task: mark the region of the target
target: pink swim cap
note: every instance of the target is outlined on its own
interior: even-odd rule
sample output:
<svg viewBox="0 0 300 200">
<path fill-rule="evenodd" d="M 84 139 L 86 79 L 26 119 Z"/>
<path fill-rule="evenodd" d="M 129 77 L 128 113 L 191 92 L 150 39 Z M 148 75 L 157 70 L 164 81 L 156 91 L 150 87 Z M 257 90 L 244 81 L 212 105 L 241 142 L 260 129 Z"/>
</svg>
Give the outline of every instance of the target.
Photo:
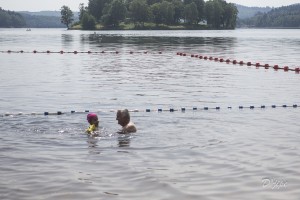
<svg viewBox="0 0 300 200">
<path fill-rule="evenodd" d="M 87 121 L 90 123 L 94 118 L 94 120 L 98 120 L 98 118 L 97 114 L 93 113 L 89 113 L 87 116 Z"/>
</svg>

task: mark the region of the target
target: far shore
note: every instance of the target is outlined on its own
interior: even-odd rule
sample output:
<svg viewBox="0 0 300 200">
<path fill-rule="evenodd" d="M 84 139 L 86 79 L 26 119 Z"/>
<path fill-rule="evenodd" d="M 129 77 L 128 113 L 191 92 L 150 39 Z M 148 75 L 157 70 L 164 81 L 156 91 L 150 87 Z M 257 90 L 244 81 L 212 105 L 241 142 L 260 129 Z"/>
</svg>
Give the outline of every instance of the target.
<svg viewBox="0 0 300 200">
<path fill-rule="evenodd" d="M 194 25 L 196 24 L 189 25 L 189 24 L 169 25 L 161 24 L 157 25 L 152 23 L 146 23 L 143 25 L 136 25 L 132 23 L 127 24 L 123 23 L 122 23 L 118 26 L 112 26 L 106 27 L 100 24 L 97 24 L 95 28 L 96 29 L 86 29 L 89 30 L 231 30 L 233 29 L 217 28 L 213 28 L 208 26 L 204 24 L 200 24 Z M 76 24 L 69 28 L 69 30 L 84 30 L 80 24 Z"/>
</svg>

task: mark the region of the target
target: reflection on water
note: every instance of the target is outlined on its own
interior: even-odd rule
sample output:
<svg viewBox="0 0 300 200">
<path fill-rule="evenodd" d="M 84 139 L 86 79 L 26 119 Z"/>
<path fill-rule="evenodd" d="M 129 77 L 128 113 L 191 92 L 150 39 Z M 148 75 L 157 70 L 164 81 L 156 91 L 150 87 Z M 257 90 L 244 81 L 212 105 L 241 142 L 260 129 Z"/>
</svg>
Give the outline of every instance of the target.
<svg viewBox="0 0 300 200">
<path fill-rule="evenodd" d="M 99 137 L 88 136 L 88 141 L 87 139 L 88 147 L 91 148 L 95 148 L 99 145 L 97 145 L 99 139 L 97 138 Z"/>
<path fill-rule="evenodd" d="M 83 45 L 86 45 L 88 42 L 88 44 L 99 45 L 102 43 L 103 37 L 103 36 L 96 33 L 92 33 L 94 34 L 81 34 L 80 36 L 80 40 Z"/>
<path fill-rule="evenodd" d="M 129 147 L 130 145 L 131 135 L 129 134 L 123 134 L 119 136 L 118 139 L 118 146 L 121 147 Z"/>
<path fill-rule="evenodd" d="M 82 45 L 86 45 L 87 42 L 92 45 L 101 45 L 101 47 L 105 47 L 118 46 L 123 44 L 130 46 L 136 45 L 141 46 L 146 46 L 149 48 L 157 48 L 157 44 L 161 47 L 169 48 L 170 47 L 174 48 L 174 46 L 183 46 L 187 47 L 191 46 L 204 47 L 214 47 L 215 51 L 218 49 L 218 51 L 222 51 L 226 49 L 231 49 L 237 43 L 237 38 L 231 37 L 226 37 L 228 38 L 222 37 L 158 37 L 132 36 L 112 35 L 95 33 L 93 34 L 84 34 L 80 35 Z"/>
<path fill-rule="evenodd" d="M 68 48 L 72 47 L 72 44 L 74 40 L 74 36 L 71 34 L 61 34 L 61 37 L 62 45 L 64 48 Z"/>
<path fill-rule="evenodd" d="M 117 146 L 120 147 L 130 147 L 130 141 L 132 137 L 132 134 L 121 134 L 116 132 L 114 133 L 110 133 L 104 128 L 103 128 L 97 133 L 92 134 L 94 135 L 87 134 L 87 140 L 88 148 L 91 148 L 91 153 L 95 153 L 95 152 L 99 153 L 99 147 L 101 150 L 102 145 L 106 143 L 104 142 L 111 141 L 117 141 Z"/>
</svg>

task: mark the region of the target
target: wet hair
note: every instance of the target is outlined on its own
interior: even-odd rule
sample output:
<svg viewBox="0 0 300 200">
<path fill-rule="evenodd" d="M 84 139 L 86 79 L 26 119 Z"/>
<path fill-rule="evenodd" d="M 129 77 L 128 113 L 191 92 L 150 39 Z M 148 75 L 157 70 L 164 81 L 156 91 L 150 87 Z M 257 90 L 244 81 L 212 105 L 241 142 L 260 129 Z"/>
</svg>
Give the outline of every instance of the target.
<svg viewBox="0 0 300 200">
<path fill-rule="evenodd" d="M 123 119 L 126 119 L 127 125 L 130 121 L 130 115 L 128 109 L 123 109 L 125 110 L 118 110 L 117 113 L 117 117 L 119 117 Z"/>
</svg>

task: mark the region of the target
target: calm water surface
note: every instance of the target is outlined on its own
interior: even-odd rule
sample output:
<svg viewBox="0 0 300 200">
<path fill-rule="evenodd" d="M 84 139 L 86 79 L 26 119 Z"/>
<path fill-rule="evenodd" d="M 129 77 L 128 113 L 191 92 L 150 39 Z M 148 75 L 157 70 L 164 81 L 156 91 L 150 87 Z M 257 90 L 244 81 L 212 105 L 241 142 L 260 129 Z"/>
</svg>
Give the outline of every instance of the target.
<svg viewBox="0 0 300 200">
<path fill-rule="evenodd" d="M 104 31 L 100 32 L 78 31 L 66 31 L 62 29 L 32 29 L 31 33 L 23 29 L 0 29 L 0 51 L 61 51 L 119 51 L 119 53 L 91 54 L 66 54 L 0 53 L 0 199 L 56 199 L 208 199 L 298 199 L 300 195 L 299 123 L 300 108 L 238 109 L 238 106 L 287 105 L 300 104 L 299 73 L 287 72 L 208 61 L 185 57 L 176 56 L 176 52 L 198 53 L 203 55 L 294 67 L 299 66 L 300 30 L 252 30 L 242 29 L 231 31 Z M 148 113 L 142 112 L 131 113 L 131 118 L 137 124 L 138 132 L 130 135 L 120 135 L 116 133 L 119 128 L 115 119 L 115 113 L 109 111 L 123 108 L 144 110 L 162 108 L 182 108 L 189 108 L 185 113 L 177 112 Z M 59 116 L 21 115 L 4 116 L 5 113 L 37 113 L 62 111 L 67 113 L 72 110 L 81 111 L 88 110 L 95 111 L 100 115 L 101 133 L 99 137 L 88 137 L 84 132 L 87 126 L 85 114 L 68 114 Z M 189 109 L 195 106 L 199 108 L 220 106 L 222 110 L 201 110 L 194 112 Z"/>
</svg>

